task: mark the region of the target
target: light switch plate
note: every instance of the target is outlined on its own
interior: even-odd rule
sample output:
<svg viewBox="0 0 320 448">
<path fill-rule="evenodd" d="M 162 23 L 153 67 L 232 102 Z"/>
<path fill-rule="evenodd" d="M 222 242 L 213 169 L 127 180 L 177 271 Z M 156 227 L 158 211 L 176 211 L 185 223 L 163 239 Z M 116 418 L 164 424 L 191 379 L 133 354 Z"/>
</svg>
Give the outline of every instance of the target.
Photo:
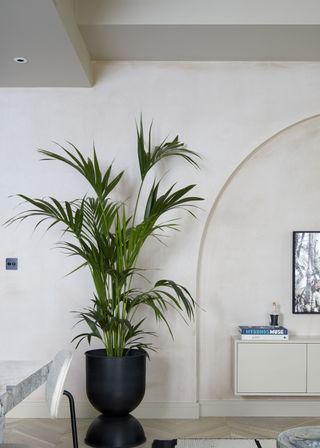
<svg viewBox="0 0 320 448">
<path fill-rule="evenodd" d="M 6 258 L 6 270 L 17 270 L 18 268 L 18 258 Z"/>
</svg>

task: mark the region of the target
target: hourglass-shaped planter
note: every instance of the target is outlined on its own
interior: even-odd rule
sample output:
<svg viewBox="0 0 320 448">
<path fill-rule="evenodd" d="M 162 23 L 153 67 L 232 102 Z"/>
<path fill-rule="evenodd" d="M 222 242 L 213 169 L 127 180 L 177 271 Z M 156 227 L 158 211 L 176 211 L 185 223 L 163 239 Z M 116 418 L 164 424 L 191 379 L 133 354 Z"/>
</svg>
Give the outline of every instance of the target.
<svg viewBox="0 0 320 448">
<path fill-rule="evenodd" d="M 128 350 L 123 357 L 107 357 L 104 349 L 100 350 L 91 350 L 86 352 L 86 390 L 89 401 L 101 414 L 91 423 L 86 434 L 85 443 L 96 448 L 128 448 L 142 444 L 146 440 L 143 428 L 137 419 L 130 414 L 140 403 L 144 397 L 145 389 L 146 365 L 146 353 L 142 350 Z"/>
</svg>

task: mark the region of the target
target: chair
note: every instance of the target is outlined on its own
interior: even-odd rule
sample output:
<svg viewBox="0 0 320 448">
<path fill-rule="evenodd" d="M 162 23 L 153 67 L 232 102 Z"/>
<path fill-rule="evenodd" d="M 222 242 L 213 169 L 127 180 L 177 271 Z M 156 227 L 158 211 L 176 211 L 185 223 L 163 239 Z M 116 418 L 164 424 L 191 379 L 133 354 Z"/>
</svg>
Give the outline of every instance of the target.
<svg viewBox="0 0 320 448">
<path fill-rule="evenodd" d="M 70 351 L 64 350 L 58 352 L 52 362 L 46 384 L 46 401 L 49 408 L 51 418 L 57 418 L 62 395 L 64 395 L 68 398 L 70 410 L 71 426 L 72 430 L 73 448 L 78 448 L 78 441 L 76 419 L 74 400 L 72 394 L 66 390 L 64 390 L 64 384 L 71 363 L 72 355 Z M 0 448 L 30 448 L 25 445 L 11 444 L 0 444 Z"/>
</svg>

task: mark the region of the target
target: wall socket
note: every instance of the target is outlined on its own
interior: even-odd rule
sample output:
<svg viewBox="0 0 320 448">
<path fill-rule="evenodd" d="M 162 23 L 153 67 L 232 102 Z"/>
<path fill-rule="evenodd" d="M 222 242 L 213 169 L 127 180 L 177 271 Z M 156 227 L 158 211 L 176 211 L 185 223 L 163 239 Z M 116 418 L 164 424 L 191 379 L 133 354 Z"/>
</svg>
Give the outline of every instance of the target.
<svg viewBox="0 0 320 448">
<path fill-rule="evenodd" d="M 6 270 L 17 270 L 18 268 L 18 258 L 6 258 Z"/>
</svg>

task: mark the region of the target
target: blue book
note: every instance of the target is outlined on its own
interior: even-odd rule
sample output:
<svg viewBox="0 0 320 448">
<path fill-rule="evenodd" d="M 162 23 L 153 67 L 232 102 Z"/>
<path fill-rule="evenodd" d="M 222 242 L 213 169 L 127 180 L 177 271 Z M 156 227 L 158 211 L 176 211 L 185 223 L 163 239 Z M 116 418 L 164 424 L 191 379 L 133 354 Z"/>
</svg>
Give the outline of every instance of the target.
<svg viewBox="0 0 320 448">
<path fill-rule="evenodd" d="M 281 326 L 239 326 L 239 332 L 244 335 L 287 335 L 288 333 L 288 329 Z"/>
</svg>

